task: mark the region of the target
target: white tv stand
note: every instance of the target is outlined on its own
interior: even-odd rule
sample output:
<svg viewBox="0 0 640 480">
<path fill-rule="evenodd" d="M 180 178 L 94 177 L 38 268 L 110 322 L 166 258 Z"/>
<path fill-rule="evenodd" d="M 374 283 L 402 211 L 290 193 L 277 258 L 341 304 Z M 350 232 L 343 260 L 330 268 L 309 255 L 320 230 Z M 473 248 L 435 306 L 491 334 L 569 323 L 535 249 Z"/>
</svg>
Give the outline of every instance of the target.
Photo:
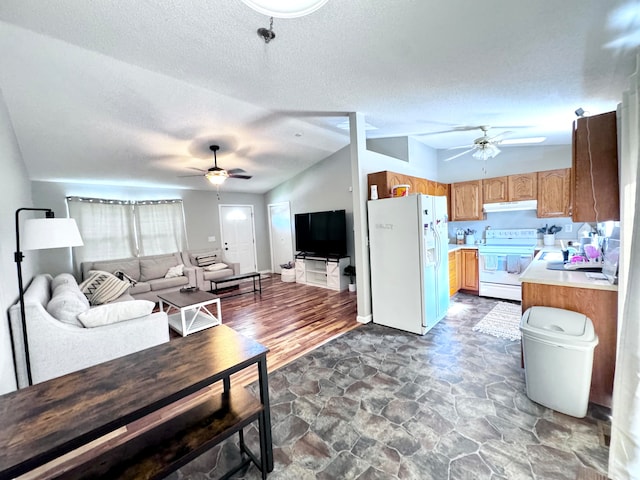
<svg viewBox="0 0 640 480">
<path fill-rule="evenodd" d="M 350 257 L 325 257 L 313 255 L 301 254 L 296 254 L 295 263 L 296 283 L 311 285 L 330 289 L 338 291 L 342 291 L 347 289 L 349 282 L 349 277 L 343 274 L 344 268 L 350 264 Z"/>
</svg>

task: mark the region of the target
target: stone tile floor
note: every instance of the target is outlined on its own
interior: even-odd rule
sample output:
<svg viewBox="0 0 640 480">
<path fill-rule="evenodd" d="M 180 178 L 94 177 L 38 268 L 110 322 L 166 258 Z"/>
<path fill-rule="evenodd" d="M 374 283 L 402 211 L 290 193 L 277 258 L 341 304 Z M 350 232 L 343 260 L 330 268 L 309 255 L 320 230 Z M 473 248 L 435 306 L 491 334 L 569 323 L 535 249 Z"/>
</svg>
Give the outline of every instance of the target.
<svg viewBox="0 0 640 480">
<path fill-rule="evenodd" d="M 524 372 L 520 367 L 520 343 L 473 332 L 472 328 L 496 304 L 495 300 L 457 293 L 444 320 L 423 337 L 372 324 L 365 325 L 334 340 L 269 375 L 275 466 L 268 479 L 438 479 L 577 479 L 581 473 L 606 474 L 608 454 L 605 437 L 609 427 L 607 410 L 592 406 L 586 419 L 578 419 L 555 412 L 531 402 L 526 396 Z M 202 479 L 217 478 L 240 460 L 235 436 L 172 474 L 171 479 Z M 257 453 L 257 430 L 251 427 L 246 429 L 245 438 L 252 449 Z M 240 479 L 260 479 L 259 471 L 253 466 L 233 477 Z"/>
</svg>

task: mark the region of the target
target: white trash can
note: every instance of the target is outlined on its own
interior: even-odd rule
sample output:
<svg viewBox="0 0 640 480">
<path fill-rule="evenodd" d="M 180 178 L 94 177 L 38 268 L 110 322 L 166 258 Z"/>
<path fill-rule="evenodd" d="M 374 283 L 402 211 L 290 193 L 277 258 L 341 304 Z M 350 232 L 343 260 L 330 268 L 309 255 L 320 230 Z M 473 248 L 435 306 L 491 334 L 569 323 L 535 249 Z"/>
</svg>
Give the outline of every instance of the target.
<svg viewBox="0 0 640 480">
<path fill-rule="evenodd" d="M 293 268 L 288 269 L 282 268 L 281 271 L 281 281 L 284 282 L 295 282 L 296 280 L 295 273 L 295 269 Z"/>
<path fill-rule="evenodd" d="M 592 372 L 594 350 L 598 342 L 591 319 L 582 314 L 558 308 L 535 306 L 526 310 L 522 317 L 520 327 L 522 334 L 522 341 L 525 371 L 527 396 L 533 401 L 556 411 L 579 418 L 584 417 L 587 412 Z"/>
</svg>

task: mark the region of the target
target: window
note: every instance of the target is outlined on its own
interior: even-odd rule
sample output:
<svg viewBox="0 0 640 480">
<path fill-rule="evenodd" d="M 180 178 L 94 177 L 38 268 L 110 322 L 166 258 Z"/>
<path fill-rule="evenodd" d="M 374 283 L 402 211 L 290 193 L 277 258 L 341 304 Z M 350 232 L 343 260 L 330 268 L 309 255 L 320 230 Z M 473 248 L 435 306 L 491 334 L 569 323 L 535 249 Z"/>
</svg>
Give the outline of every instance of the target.
<svg viewBox="0 0 640 480">
<path fill-rule="evenodd" d="M 124 258 L 133 256 L 152 255 L 177 252 L 187 248 L 182 200 L 140 201 L 126 201 L 73 197 L 67 197 L 69 216 L 76 220 L 85 245 L 74 249 L 74 259 L 77 267 L 84 261 Z"/>
</svg>

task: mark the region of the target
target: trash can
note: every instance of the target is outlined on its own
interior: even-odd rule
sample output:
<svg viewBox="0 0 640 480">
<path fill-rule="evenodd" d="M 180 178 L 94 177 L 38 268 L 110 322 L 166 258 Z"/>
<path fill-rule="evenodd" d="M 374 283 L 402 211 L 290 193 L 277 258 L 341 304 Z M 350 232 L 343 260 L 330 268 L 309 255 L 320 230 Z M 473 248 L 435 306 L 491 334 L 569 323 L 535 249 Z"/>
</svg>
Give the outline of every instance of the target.
<svg viewBox="0 0 640 480">
<path fill-rule="evenodd" d="M 295 269 L 293 268 L 288 269 L 282 268 L 281 271 L 281 281 L 284 282 L 295 282 L 296 280 L 295 273 Z"/>
<path fill-rule="evenodd" d="M 580 418 L 586 415 L 588 404 L 592 372 L 594 350 L 598 342 L 591 319 L 582 314 L 558 308 L 535 306 L 526 310 L 522 317 L 520 327 L 522 334 L 522 341 L 525 371 L 527 396 L 533 401 L 561 413 Z"/>
</svg>

